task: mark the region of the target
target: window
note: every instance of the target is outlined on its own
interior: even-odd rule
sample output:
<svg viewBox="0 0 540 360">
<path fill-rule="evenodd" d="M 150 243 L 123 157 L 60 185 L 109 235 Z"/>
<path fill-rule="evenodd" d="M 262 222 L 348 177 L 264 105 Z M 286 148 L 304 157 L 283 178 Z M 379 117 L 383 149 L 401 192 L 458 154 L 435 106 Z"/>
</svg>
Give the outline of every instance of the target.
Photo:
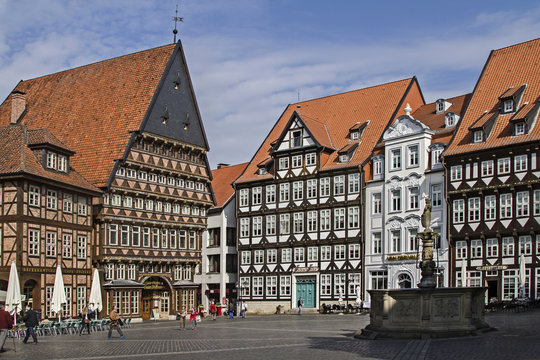
<svg viewBox="0 0 540 360">
<path fill-rule="evenodd" d="M 397 211 L 401 211 L 401 190 L 399 189 L 395 189 L 397 190 L 391 190 L 390 192 L 391 206 L 391 211 L 395 212 Z"/>
<path fill-rule="evenodd" d="M 373 166 L 374 176 L 377 177 L 382 175 L 383 173 L 383 162 L 382 158 L 378 158 L 373 160 Z"/>
<path fill-rule="evenodd" d="M 360 259 L 360 244 L 349 244 L 349 259 Z"/>
<path fill-rule="evenodd" d="M 322 274 L 321 277 L 321 295 L 331 295 L 331 291 L 332 281 L 331 282 L 332 275 L 330 274 Z"/>
<path fill-rule="evenodd" d="M 390 232 L 390 236 L 392 247 L 392 252 L 400 252 L 402 251 L 401 242 L 401 231 L 399 230 L 391 230 Z"/>
<path fill-rule="evenodd" d="M 66 213 L 72 213 L 73 207 L 73 196 L 70 194 L 63 194 L 63 212 Z"/>
<path fill-rule="evenodd" d="M 401 169 L 401 149 L 394 149 L 390 151 L 391 159 L 391 166 L 390 170 L 394 170 Z"/>
<path fill-rule="evenodd" d="M 471 240 L 471 258 L 482 258 L 482 240 Z"/>
<path fill-rule="evenodd" d="M 357 131 L 352 131 L 350 134 L 350 140 L 358 140 L 359 138 L 359 132 Z"/>
<path fill-rule="evenodd" d="M 240 237 L 249 237 L 249 218 L 241 218 L 240 221 Z"/>
<path fill-rule="evenodd" d="M 146 247 L 150 247 L 150 228 L 146 227 L 144 227 L 143 230 L 143 246 Z M 184 235 L 184 246 L 185 244 L 185 231 L 181 231 L 180 234 L 181 237 L 183 232 Z M 185 247 L 186 246 L 182 247 L 185 248 Z"/>
<path fill-rule="evenodd" d="M 129 244 L 129 226 L 127 225 L 123 225 L 121 226 L 120 245 L 123 246 L 128 246 Z"/>
<path fill-rule="evenodd" d="M 242 251 L 241 254 L 241 264 L 243 265 L 247 265 L 251 264 L 251 251 Z"/>
<path fill-rule="evenodd" d="M 409 189 L 409 210 L 418 209 L 419 209 L 419 191 L 418 187 L 412 187 L 410 188 Z"/>
<path fill-rule="evenodd" d="M 56 153 L 55 153 L 48 151 L 47 152 L 47 166 L 48 168 L 56 170 L 56 165 L 57 157 Z"/>
<path fill-rule="evenodd" d="M 454 223 L 463 223 L 464 221 L 464 210 L 465 206 L 464 203 L 464 199 L 460 199 L 458 200 L 454 200 L 453 203 L 453 219 Z"/>
<path fill-rule="evenodd" d="M 347 295 L 350 297 L 352 295 L 356 295 L 357 297 L 361 296 L 360 288 L 361 284 L 361 274 L 359 273 L 349 273 L 348 276 L 348 291 Z"/>
<path fill-rule="evenodd" d="M 80 234 L 77 238 L 77 258 L 81 260 L 85 260 L 87 256 L 87 237 Z"/>
<path fill-rule="evenodd" d="M 533 197 L 533 209 L 534 215 L 540 215 L 540 190 L 534 190 Z"/>
<path fill-rule="evenodd" d="M 409 146 L 407 147 L 408 153 L 408 167 L 415 167 L 419 165 L 419 149 L 418 145 L 412 145 L 414 146 Z"/>
<path fill-rule="evenodd" d="M 518 275 L 516 270 L 504 270 L 503 273 L 503 300 L 512 300 L 518 296 Z"/>
<path fill-rule="evenodd" d="M 318 226 L 317 221 L 318 215 L 317 211 L 308 211 L 307 214 L 307 231 L 309 232 L 313 232 L 317 231 Z"/>
<path fill-rule="evenodd" d="M 266 203 L 275 203 L 276 199 L 276 186 L 274 185 L 267 185 L 266 188 Z"/>
<path fill-rule="evenodd" d="M 345 229 L 345 208 L 336 208 L 338 209 L 334 209 L 334 229 L 336 230 L 341 229 Z"/>
<path fill-rule="evenodd" d="M 247 206 L 249 205 L 249 201 L 248 197 L 249 191 L 248 189 L 241 189 L 239 192 L 239 205 L 242 206 Z"/>
<path fill-rule="evenodd" d="M 118 245 L 118 225 L 116 224 L 109 224 L 109 245 Z"/>
<path fill-rule="evenodd" d="M 334 274 L 334 294 L 340 297 L 340 298 L 344 296 L 345 292 L 345 274 L 341 273 L 343 274 Z"/>
<path fill-rule="evenodd" d="M 355 206 L 356 207 L 349 207 L 348 210 L 348 228 L 350 229 L 359 228 L 359 207 Z"/>
<path fill-rule="evenodd" d="M 125 264 L 119 264 L 117 267 L 117 279 L 125 279 Z"/>
<path fill-rule="evenodd" d="M 456 241 L 456 258 L 459 259 L 466 259 L 467 257 L 467 243 L 464 241 Z"/>
<path fill-rule="evenodd" d="M 339 175 L 341 176 L 334 176 L 334 195 L 343 195 L 345 192 L 345 176 L 343 175 Z"/>
<path fill-rule="evenodd" d="M 323 261 L 327 261 L 331 260 L 331 246 L 321 246 L 321 260 Z"/>
<path fill-rule="evenodd" d="M 294 249 L 294 261 L 295 263 L 304 262 L 305 260 L 305 255 L 304 248 L 301 248 L 297 247 L 295 248 Z"/>
<path fill-rule="evenodd" d="M 192 272 L 191 267 L 190 265 L 186 265 L 184 268 L 184 275 L 183 273 L 184 280 L 191 280 L 192 278 Z"/>
<path fill-rule="evenodd" d="M 478 130 L 473 132 L 473 143 L 479 143 L 484 141 L 484 132 L 482 130 Z"/>
<path fill-rule="evenodd" d="M 372 194 L 372 214 L 374 215 L 378 215 L 382 213 L 382 197 L 381 199 L 382 194 L 380 193 L 376 193 Z"/>
<path fill-rule="evenodd" d="M 310 262 L 314 262 L 318 261 L 318 248 L 316 247 L 308 247 L 307 250 L 307 261 Z"/>
<path fill-rule="evenodd" d="M 182 214 L 185 215 L 189 215 L 191 210 L 190 206 L 188 205 L 183 205 L 182 208 Z"/>
<path fill-rule="evenodd" d="M 337 260 L 344 260 L 346 255 L 346 246 L 344 245 L 335 245 L 334 248 L 334 259 Z"/>
<path fill-rule="evenodd" d="M 480 198 L 469 198 L 468 201 L 468 218 L 469 222 L 475 222 L 480 220 Z"/>
<path fill-rule="evenodd" d="M 316 154 L 314 153 L 309 153 L 305 155 L 305 162 L 306 166 L 315 165 L 316 165 Z"/>
<path fill-rule="evenodd" d="M 494 171 L 493 164 L 493 160 L 488 160 L 490 161 L 483 161 L 481 164 L 481 170 L 482 176 L 492 176 Z"/>
<path fill-rule="evenodd" d="M 325 197 L 330 196 L 330 178 L 326 177 L 327 178 L 321 178 L 319 182 L 320 188 L 319 193 L 320 191 L 320 197 Z"/>
<path fill-rule="evenodd" d="M 269 215 L 267 216 L 266 217 L 266 235 L 276 235 L 276 215 Z"/>
<path fill-rule="evenodd" d="M 161 246 L 163 249 L 167 249 L 168 247 L 168 229 L 161 229 Z"/>
<path fill-rule="evenodd" d="M 292 262 L 291 261 L 291 250 L 290 248 L 286 248 L 281 250 L 281 262 L 288 263 Z"/>
<path fill-rule="evenodd" d="M 287 183 L 284 183 L 280 184 L 280 201 L 283 202 L 288 202 L 289 200 L 289 184 Z"/>
<path fill-rule="evenodd" d="M 498 168 L 498 174 L 505 174 L 510 172 L 510 158 L 503 158 L 497 160 Z"/>
<path fill-rule="evenodd" d="M 346 154 L 343 154 L 339 155 L 338 161 L 341 163 L 345 163 L 349 161 L 349 156 Z"/>
<path fill-rule="evenodd" d="M 349 194 L 356 193 L 358 193 L 360 189 L 360 175 L 357 173 L 353 173 L 355 174 L 349 174 L 348 176 L 349 190 Z"/>
<path fill-rule="evenodd" d="M 486 242 L 486 256 L 489 257 L 498 257 L 498 240 L 495 238 L 491 238 L 493 239 L 487 239 Z"/>
<path fill-rule="evenodd" d="M 525 236 L 519 236 L 519 255 L 523 254 L 526 255 L 531 255 L 532 253 L 532 245 L 531 238 L 530 234 Z"/>
<path fill-rule="evenodd" d="M 290 232 L 290 215 L 288 214 L 280 214 L 280 234 L 289 234 Z"/>
<path fill-rule="evenodd" d="M 283 296 L 290 296 L 291 294 L 291 277 L 289 276 L 280 276 L 280 295 Z"/>
<path fill-rule="evenodd" d="M 266 295 L 269 296 L 276 296 L 277 294 L 277 277 L 275 276 L 267 276 L 266 279 Z"/>
<path fill-rule="evenodd" d="M 382 244 L 381 233 L 379 232 L 374 232 L 376 233 L 372 233 L 372 253 L 375 254 L 381 254 L 382 252 Z"/>
<path fill-rule="evenodd" d="M 306 185 L 307 198 L 309 199 L 316 198 L 317 194 L 317 180 L 315 179 L 309 179 L 311 180 L 307 180 Z"/>
<path fill-rule="evenodd" d="M 289 169 L 289 158 L 287 157 L 282 157 L 284 158 L 279 158 L 279 170 L 282 170 Z"/>
<path fill-rule="evenodd" d="M 512 216 L 512 194 L 501 194 L 500 197 L 499 201 L 500 213 L 500 217 L 501 219 L 506 218 L 511 218 Z"/>
<path fill-rule="evenodd" d="M 302 155 L 294 155 L 296 156 L 292 156 L 292 168 L 297 168 L 302 167 Z"/>
<path fill-rule="evenodd" d="M 418 248 L 418 239 L 417 235 L 418 233 L 418 229 L 408 229 L 408 251 L 411 252 L 416 251 Z"/>
<path fill-rule="evenodd" d="M 29 186 L 28 199 L 29 205 L 39 207 L 40 205 L 40 188 L 36 186 L 31 185 Z"/>
<path fill-rule="evenodd" d="M 298 181 L 293 183 L 293 200 L 302 200 L 303 198 L 303 183 L 302 181 Z"/>
<path fill-rule="evenodd" d="M 455 114 L 451 113 L 448 113 L 446 116 L 446 127 L 450 127 L 455 125 L 456 123 L 456 118 Z"/>
<path fill-rule="evenodd" d="M 262 296 L 263 294 L 263 284 L 264 278 L 262 277 L 253 277 L 253 282 L 252 286 L 253 290 L 253 296 Z"/>
<path fill-rule="evenodd" d="M 502 247 L 503 245 L 502 252 L 502 256 L 514 256 L 514 238 L 512 237 L 504 237 L 502 240 Z"/>
<path fill-rule="evenodd" d="M 56 257 L 57 234 L 53 232 L 47 232 L 46 235 L 46 256 L 49 257 Z"/>
<path fill-rule="evenodd" d="M 275 249 L 269 249 L 265 252 L 267 252 L 267 263 L 276 263 L 277 261 L 277 250 Z"/>
<path fill-rule="evenodd" d="M 516 216 L 519 217 L 525 217 L 529 216 L 529 193 L 528 191 L 524 191 L 522 192 L 517 192 L 516 195 Z"/>
<path fill-rule="evenodd" d="M 264 250 L 255 250 L 254 253 L 254 264 L 260 264 L 264 263 Z"/>
<path fill-rule="evenodd" d="M 63 234 L 62 237 L 62 257 L 68 259 L 72 257 L 72 235 L 70 234 Z"/>
<path fill-rule="evenodd" d="M 462 179 L 462 166 L 460 165 L 456 166 L 452 166 L 451 169 L 451 181 L 463 180 Z"/>
<path fill-rule="evenodd" d="M 87 199 L 84 197 L 80 197 L 79 195 L 78 202 L 78 215 L 85 216 L 87 215 Z"/>
<path fill-rule="evenodd" d="M 66 303 L 62 305 L 62 314 L 66 315 L 67 316 L 71 316 L 72 312 L 72 289 L 70 285 L 65 285 L 64 288 Z"/>
<path fill-rule="evenodd" d="M 40 249 L 39 248 L 39 242 L 40 235 L 39 230 L 31 229 L 28 232 L 28 255 L 31 256 L 39 256 Z"/>
<path fill-rule="evenodd" d="M 84 309 L 86 305 L 86 287 L 84 286 L 77 286 L 76 290 L 77 294 L 77 313 L 80 314 Z"/>
<path fill-rule="evenodd" d="M 495 220 L 496 214 L 496 197 L 493 195 L 487 195 L 489 196 L 485 196 L 485 200 L 484 209 L 485 210 L 484 215 L 485 220 Z"/>
<path fill-rule="evenodd" d="M 197 239 L 197 233 L 194 231 L 190 231 L 189 234 L 189 249 L 196 249 L 197 247 L 196 241 Z"/>
<path fill-rule="evenodd" d="M 262 201 L 262 187 L 256 187 L 252 188 L 252 205 L 260 205 Z"/>
<path fill-rule="evenodd" d="M 58 155 L 58 171 L 65 172 L 67 172 L 67 157 L 63 155 Z"/>
<path fill-rule="evenodd" d="M 253 236 L 262 236 L 262 217 L 258 216 L 254 217 L 253 218 Z"/>
<path fill-rule="evenodd" d="M 514 135 L 517 136 L 526 134 L 526 124 L 523 122 L 519 122 L 514 125 Z"/>
<path fill-rule="evenodd" d="M 57 192 L 53 190 L 47 190 L 46 207 L 51 210 L 57 210 Z"/>
<path fill-rule="evenodd" d="M 163 203 L 160 201 L 156 201 L 155 204 L 155 208 L 156 212 L 162 212 L 163 208 Z M 192 209 L 193 210 L 195 207 L 192 208 Z M 194 212 L 193 215 L 195 215 Z"/>
<path fill-rule="evenodd" d="M 514 108 L 514 101 L 511 99 L 507 100 L 506 99 L 503 103 L 504 113 L 511 112 L 513 112 Z"/>
<path fill-rule="evenodd" d="M 135 208 L 140 210 L 144 209 L 144 200 L 141 198 L 135 198 Z M 179 205 L 177 204 L 175 204 L 175 209 L 178 208 L 177 215 L 179 212 Z"/>
<path fill-rule="evenodd" d="M 330 217 L 331 219 L 331 213 L 329 209 L 324 209 L 326 210 L 320 210 L 320 230 L 322 231 L 326 231 L 330 230 L 331 226 Z"/>
<path fill-rule="evenodd" d="M 514 157 L 514 167 L 516 172 L 522 171 L 526 171 L 527 169 L 527 155 L 519 155 Z"/>
<path fill-rule="evenodd" d="M 433 207 L 437 207 L 442 206 L 442 184 L 435 184 L 431 185 L 431 193 L 432 205 Z"/>
<path fill-rule="evenodd" d="M 443 148 L 438 147 L 433 149 L 432 148 L 431 155 L 432 167 L 436 167 L 436 166 L 441 164 L 441 155 L 443 151 Z"/>
</svg>

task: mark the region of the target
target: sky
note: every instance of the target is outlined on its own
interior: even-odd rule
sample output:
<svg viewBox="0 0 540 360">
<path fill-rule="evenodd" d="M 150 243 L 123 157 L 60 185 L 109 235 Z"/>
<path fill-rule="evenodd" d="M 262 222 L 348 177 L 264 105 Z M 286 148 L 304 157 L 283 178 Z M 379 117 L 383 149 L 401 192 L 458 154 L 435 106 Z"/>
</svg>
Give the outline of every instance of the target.
<svg viewBox="0 0 540 360">
<path fill-rule="evenodd" d="M 4 100 L 19 81 L 166 44 L 173 42 L 175 7 L 179 4 L 179 16 L 184 18 L 178 28 L 210 147 L 209 158 L 213 169 L 219 163 L 234 164 L 250 160 L 288 104 L 416 76 L 427 102 L 464 94 L 472 91 L 491 50 L 538 38 L 540 33 L 540 3 L 536 1 L 495 1 L 431 1 L 277 0 L 84 0 L 0 0 L 0 101 Z"/>
</svg>

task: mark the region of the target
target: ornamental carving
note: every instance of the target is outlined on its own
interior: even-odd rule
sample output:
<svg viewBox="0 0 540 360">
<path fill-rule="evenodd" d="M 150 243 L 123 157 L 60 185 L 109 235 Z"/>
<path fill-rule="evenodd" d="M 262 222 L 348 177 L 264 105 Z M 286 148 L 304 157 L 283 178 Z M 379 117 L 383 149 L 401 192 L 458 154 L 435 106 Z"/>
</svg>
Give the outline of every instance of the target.
<svg viewBox="0 0 540 360">
<path fill-rule="evenodd" d="M 460 299 L 456 297 L 449 298 L 439 298 L 435 300 L 434 305 L 434 317 L 439 318 L 445 320 L 450 320 L 456 318 L 460 316 Z"/>
<path fill-rule="evenodd" d="M 400 229 L 402 221 L 398 219 L 393 219 L 387 223 L 388 227 L 388 228 L 393 229 Z"/>
<path fill-rule="evenodd" d="M 406 219 L 405 223 L 405 227 L 408 228 L 418 228 L 420 227 L 420 223 L 419 219 L 415 217 L 411 217 L 411 218 Z"/>
<path fill-rule="evenodd" d="M 390 180 L 388 185 L 390 190 L 394 190 L 399 189 L 402 187 L 402 181 L 399 179 L 395 177 Z"/>
<path fill-rule="evenodd" d="M 397 317 L 412 317 L 416 316 L 419 312 L 419 301 L 416 299 L 395 299 L 397 300 L 394 307 Z"/>
<path fill-rule="evenodd" d="M 406 183 L 407 187 L 415 187 L 419 186 L 420 182 L 420 179 L 414 175 L 408 178 Z"/>
</svg>

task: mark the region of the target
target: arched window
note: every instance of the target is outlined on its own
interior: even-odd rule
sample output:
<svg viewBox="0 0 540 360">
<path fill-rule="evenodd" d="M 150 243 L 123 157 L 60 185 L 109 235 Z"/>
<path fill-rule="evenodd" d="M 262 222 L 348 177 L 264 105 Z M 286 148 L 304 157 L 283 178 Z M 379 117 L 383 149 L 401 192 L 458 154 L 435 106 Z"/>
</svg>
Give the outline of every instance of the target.
<svg viewBox="0 0 540 360">
<path fill-rule="evenodd" d="M 402 273 L 398 275 L 398 287 L 401 288 L 411 288 L 412 286 L 412 280 L 409 274 L 405 273 Z"/>
</svg>

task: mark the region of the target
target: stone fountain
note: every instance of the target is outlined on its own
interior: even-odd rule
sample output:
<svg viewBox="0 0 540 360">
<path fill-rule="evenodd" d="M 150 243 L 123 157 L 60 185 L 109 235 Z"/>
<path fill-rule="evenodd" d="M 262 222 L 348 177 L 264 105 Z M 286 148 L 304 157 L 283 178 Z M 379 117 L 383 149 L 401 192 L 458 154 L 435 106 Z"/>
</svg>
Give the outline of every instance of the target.
<svg viewBox="0 0 540 360">
<path fill-rule="evenodd" d="M 374 339 L 378 337 L 401 338 L 431 338 L 473 335 L 490 329 L 489 325 L 484 321 L 484 303 L 486 287 L 435 288 L 437 284 L 435 271 L 436 265 L 433 259 L 433 245 L 438 234 L 430 229 L 431 219 L 431 202 L 428 197 L 422 217 L 422 225 L 425 230 L 417 235 L 422 242 L 421 279 L 418 288 L 406 289 L 378 290 L 369 290 L 371 297 L 371 303 L 370 324 L 356 333 L 354 337 Z"/>
</svg>

